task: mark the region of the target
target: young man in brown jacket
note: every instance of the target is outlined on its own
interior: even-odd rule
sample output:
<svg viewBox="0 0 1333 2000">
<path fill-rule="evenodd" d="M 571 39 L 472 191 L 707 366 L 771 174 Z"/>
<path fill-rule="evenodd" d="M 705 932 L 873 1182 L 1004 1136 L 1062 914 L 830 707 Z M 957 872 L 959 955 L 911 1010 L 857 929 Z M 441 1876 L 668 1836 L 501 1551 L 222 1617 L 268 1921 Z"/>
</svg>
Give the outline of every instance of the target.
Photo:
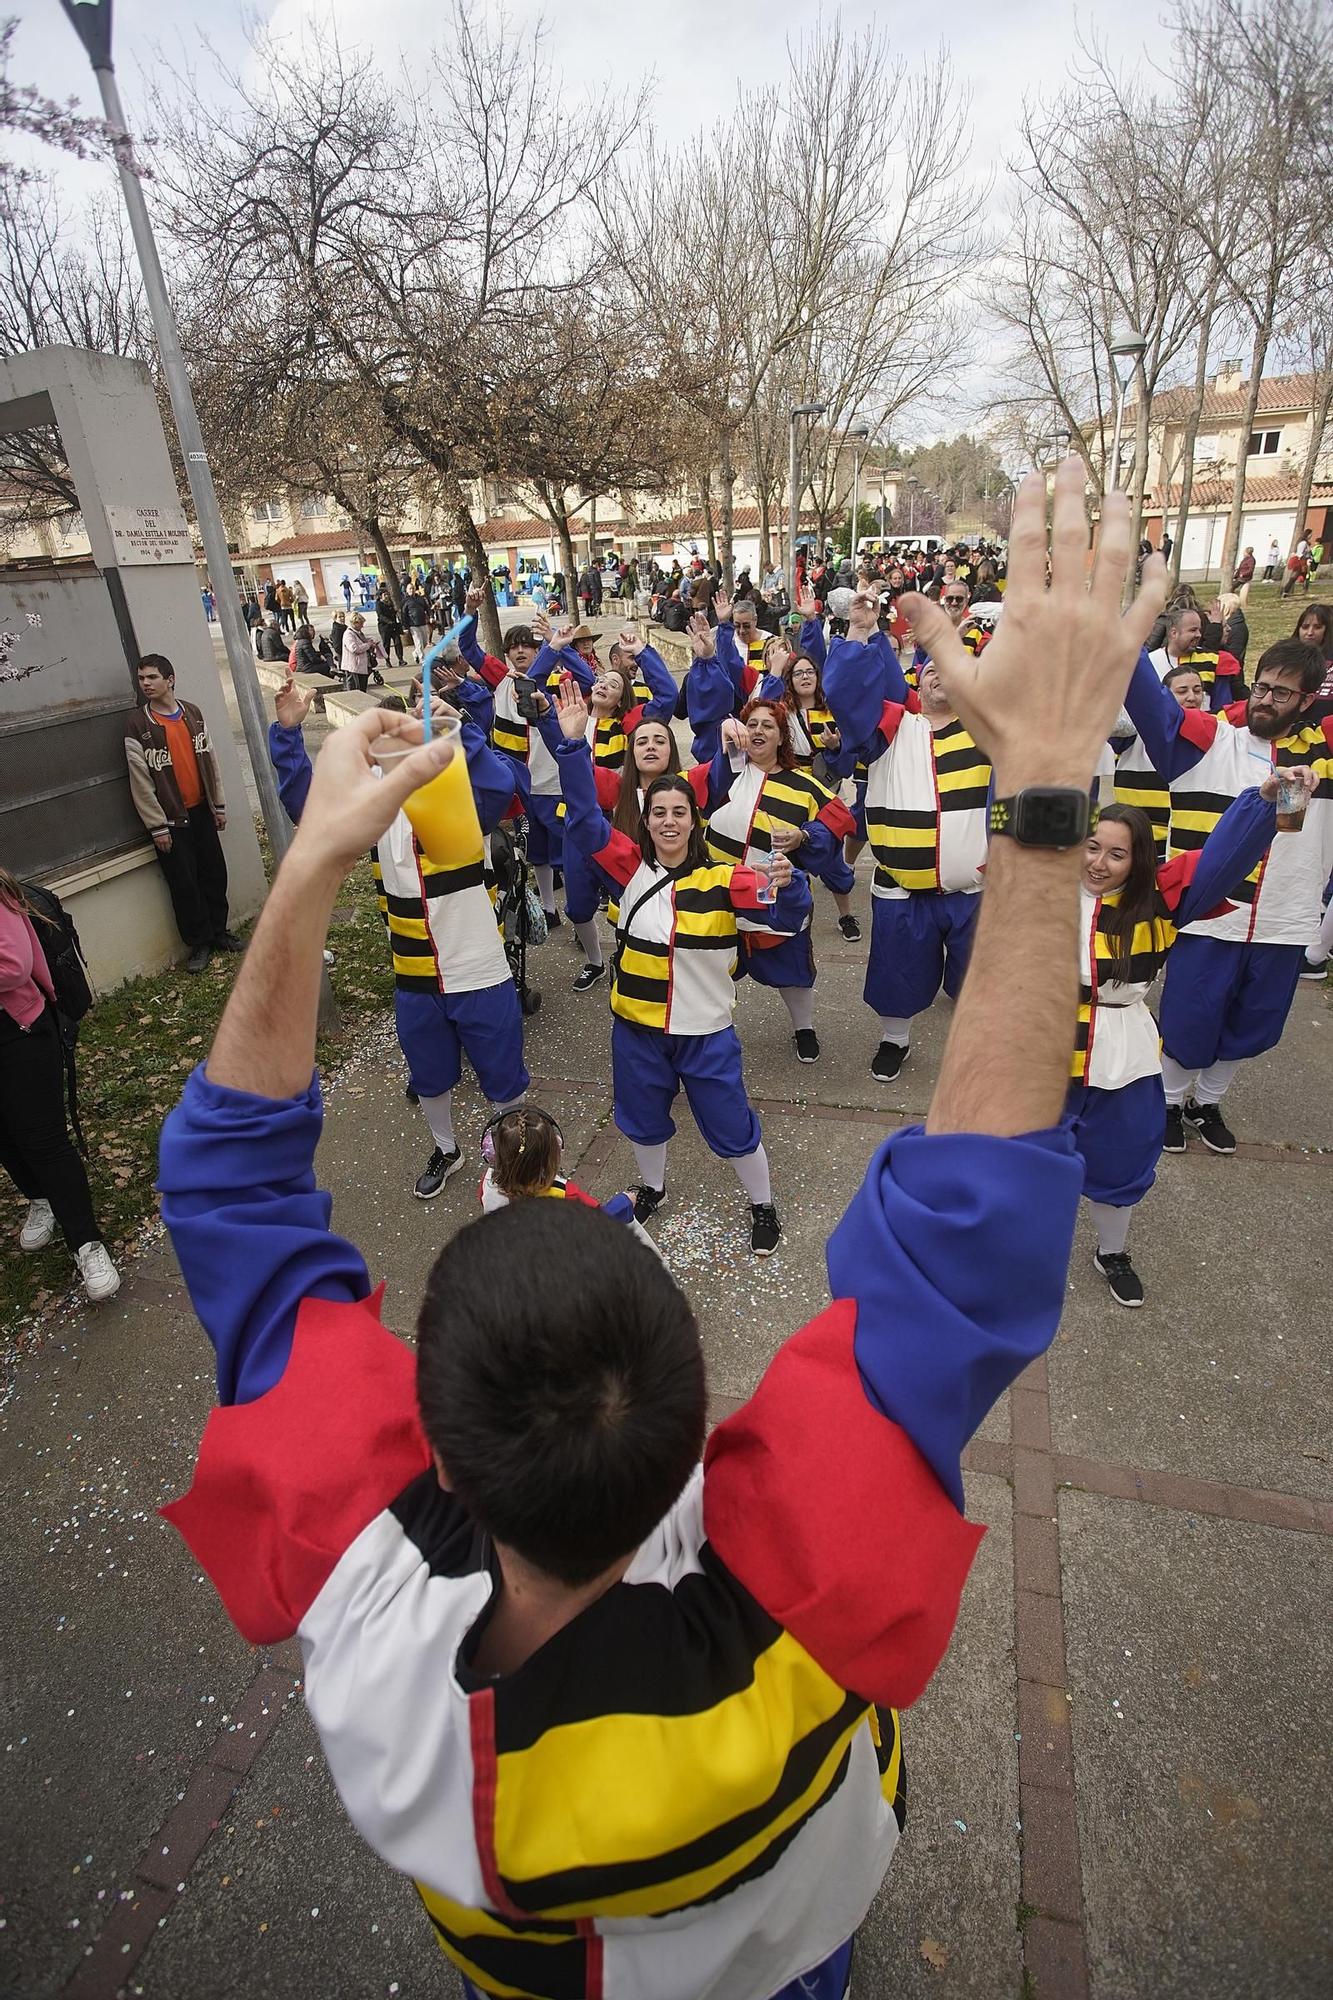
<svg viewBox="0 0 1333 2000">
<path fill-rule="evenodd" d="M 226 810 L 216 761 L 201 710 L 176 696 L 174 667 L 164 655 L 154 653 L 143 657 L 136 673 L 143 703 L 126 721 L 125 746 L 133 804 L 154 842 L 167 882 L 180 937 L 191 948 L 186 969 L 195 974 L 206 970 L 213 950 L 238 951 L 244 947 L 228 928 L 227 869 L 218 833 L 226 824 Z"/>
</svg>

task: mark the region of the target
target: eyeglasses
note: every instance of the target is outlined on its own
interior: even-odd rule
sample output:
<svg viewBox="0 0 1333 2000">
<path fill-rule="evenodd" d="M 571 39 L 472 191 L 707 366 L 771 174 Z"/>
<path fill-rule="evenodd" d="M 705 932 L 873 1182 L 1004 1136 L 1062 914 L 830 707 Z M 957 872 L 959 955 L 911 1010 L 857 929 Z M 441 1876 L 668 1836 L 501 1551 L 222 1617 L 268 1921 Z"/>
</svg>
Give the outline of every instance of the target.
<svg viewBox="0 0 1333 2000">
<path fill-rule="evenodd" d="M 945 605 L 954 606 L 965 606 L 968 601 L 966 596 L 960 595 L 948 595 L 943 597 L 942 601 Z"/>
<path fill-rule="evenodd" d="M 1251 691 L 1253 696 L 1267 699 L 1275 705 L 1285 706 L 1300 699 L 1302 692 L 1299 688 L 1294 689 L 1260 680 L 1254 683 Z"/>
</svg>

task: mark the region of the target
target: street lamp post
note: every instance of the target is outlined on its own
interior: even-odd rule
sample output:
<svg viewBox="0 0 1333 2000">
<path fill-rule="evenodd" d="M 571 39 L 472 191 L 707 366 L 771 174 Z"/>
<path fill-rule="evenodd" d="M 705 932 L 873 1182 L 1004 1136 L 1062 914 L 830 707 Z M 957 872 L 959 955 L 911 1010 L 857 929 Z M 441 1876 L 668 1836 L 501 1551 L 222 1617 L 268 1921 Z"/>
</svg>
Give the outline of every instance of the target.
<svg viewBox="0 0 1333 2000">
<path fill-rule="evenodd" d="M 868 426 L 860 425 L 849 430 L 848 435 L 853 441 L 853 461 L 854 465 L 851 522 L 849 541 L 849 561 L 854 564 L 856 556 L 857 533 L 859 524 L 859 498 L 860 444 L 869 437 Z"/>
<path fill-rule="evenodd" d="M 909 499 L 909 519 L 908 530 L 909 534 L 914 533 L 914 516 L 916 491 L 920 483 L 917 476 L 909 474 L 906 482 L 908 487 Z"/>
<path fill-rule="evenodd" d="M 199 528 L 256 787 L 272 852 L 276 861 L 289 845 L 290 827 L 279 798 L 267 747 L 267 727 L 253 656 L 232 577 L 231 558 L 187 375 L 174 314 L 171 307 L 111 62 L 111 0 L 61 0 L 88 54 L 97 80 L 108 125 L 124 138 L 117 151 L 118 169 Z"/>
<path fill-rule="evenodd" d="M 787 553 L 788 586 L 793 605 L 796 597 L 796 541 L 799 510 L 798 481 L 797 420 L 803 417 L 812 419 L 824 413 L 826 406 L 823 402 L 809 402 L 792 408 L 789 412 L 789 475 L 788 498 Z"/>
<path fill-rule="evenodd" d="M 1115 395 L 1115 404 L 1110 487 L 1111 491 L 1118 491 L 1120 478 L 1120 454 L 1125 394 L 1135 368 L 1146 350 L 1146 340 L 1135 329 L 1129 328 L 1110 344 Z M 1129 363 L 1123 372 L 1119 364 L 1122 360 Z"/>
</svg>

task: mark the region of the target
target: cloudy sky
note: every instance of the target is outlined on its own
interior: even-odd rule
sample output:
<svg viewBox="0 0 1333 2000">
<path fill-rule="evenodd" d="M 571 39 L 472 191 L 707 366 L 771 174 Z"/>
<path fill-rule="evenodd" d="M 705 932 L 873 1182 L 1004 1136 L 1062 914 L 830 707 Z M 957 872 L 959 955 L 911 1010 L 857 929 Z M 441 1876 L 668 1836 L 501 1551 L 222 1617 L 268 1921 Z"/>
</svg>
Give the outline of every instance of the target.
<svg viewBox="0 0 1333 2000">
<path fill-rule="evenodd" d="M 655 79 L 653 115 L 663 133 L 682 137 L 724 115 L 741 81 L 755 86 L 779 80 L 787 64 L 786 43 L 813 27 L 821 13 L 810 0 L 621 0 L 511 0 L 504 12 L 515 34 L 544 19 L 550 62 L 575 90 L 627 89 L 650 73 Z M 850 2 L 840 12 L 849 35 L 875 22 L 909 53 L 930 61 L 946 43 L 959 79 L 970 90 L 971 171 L 993 187 L 993 212 L 1004 213 L 1004 161 L 1012 149 L 1023 95 L 1051 96 L 1065 81 L 1079 31 L 1099 37 L 1131 71 L 1165 52 L 1164 0 L 1099 0 L 1077 7 L 1054 0 L 1006 0 L 943 11 L 887 0 L 877 6 Z M 220 54 L 242 68 L 247 60 L 246 22 L 256 19 L 295 41 L 303 27 L 335 19 L 344 46 L 359 46 L 385 70 L 397 72 L 401 56 L 439 36 L 451 10 L 440 0 L 198 0 L 115 0 L 117 73 L 132 125 L 146 74 L 162 59 L 206 67 L 205 34 Z M 89 113 L 99 109 L 91 72 L 57 0 L 19 0 L 12 77 L 60 100 L 74 96 Z M 13 156 L 55 175 L 75 206 L 111 174 L 109 168 L 68 162 L 48 151 L 11 144 Z M 922 435 L 969 420 L 984 397 L 982 363 L 947 410 L 922 419 Z M 15 0 L 4 0 L 0 12 L 13 12 Z M 477 0 L 478 11 L 501 11 Z"/>
</svg>

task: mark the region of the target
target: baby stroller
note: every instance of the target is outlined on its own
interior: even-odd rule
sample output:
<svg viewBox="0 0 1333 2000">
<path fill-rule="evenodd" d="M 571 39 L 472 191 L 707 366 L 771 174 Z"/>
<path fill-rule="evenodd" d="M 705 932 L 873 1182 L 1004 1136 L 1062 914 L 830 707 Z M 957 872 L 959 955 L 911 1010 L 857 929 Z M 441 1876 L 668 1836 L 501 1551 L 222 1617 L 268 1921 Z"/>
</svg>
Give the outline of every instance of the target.
<svg viewBox="0 0 1333 2000">
<path fill-rule="evenodd" d="M 527 859 L 527 819 L 521 815 L 504 820 L 491 836 L 491 864 L 497 887 L 497 915 L 512 976 L 517 987 L 522 1013 L 528 1017 L 540 1009 L 542 992 L 528 983 L 528 948 L 546 941 L 546 925 Z"/>
</svg>

